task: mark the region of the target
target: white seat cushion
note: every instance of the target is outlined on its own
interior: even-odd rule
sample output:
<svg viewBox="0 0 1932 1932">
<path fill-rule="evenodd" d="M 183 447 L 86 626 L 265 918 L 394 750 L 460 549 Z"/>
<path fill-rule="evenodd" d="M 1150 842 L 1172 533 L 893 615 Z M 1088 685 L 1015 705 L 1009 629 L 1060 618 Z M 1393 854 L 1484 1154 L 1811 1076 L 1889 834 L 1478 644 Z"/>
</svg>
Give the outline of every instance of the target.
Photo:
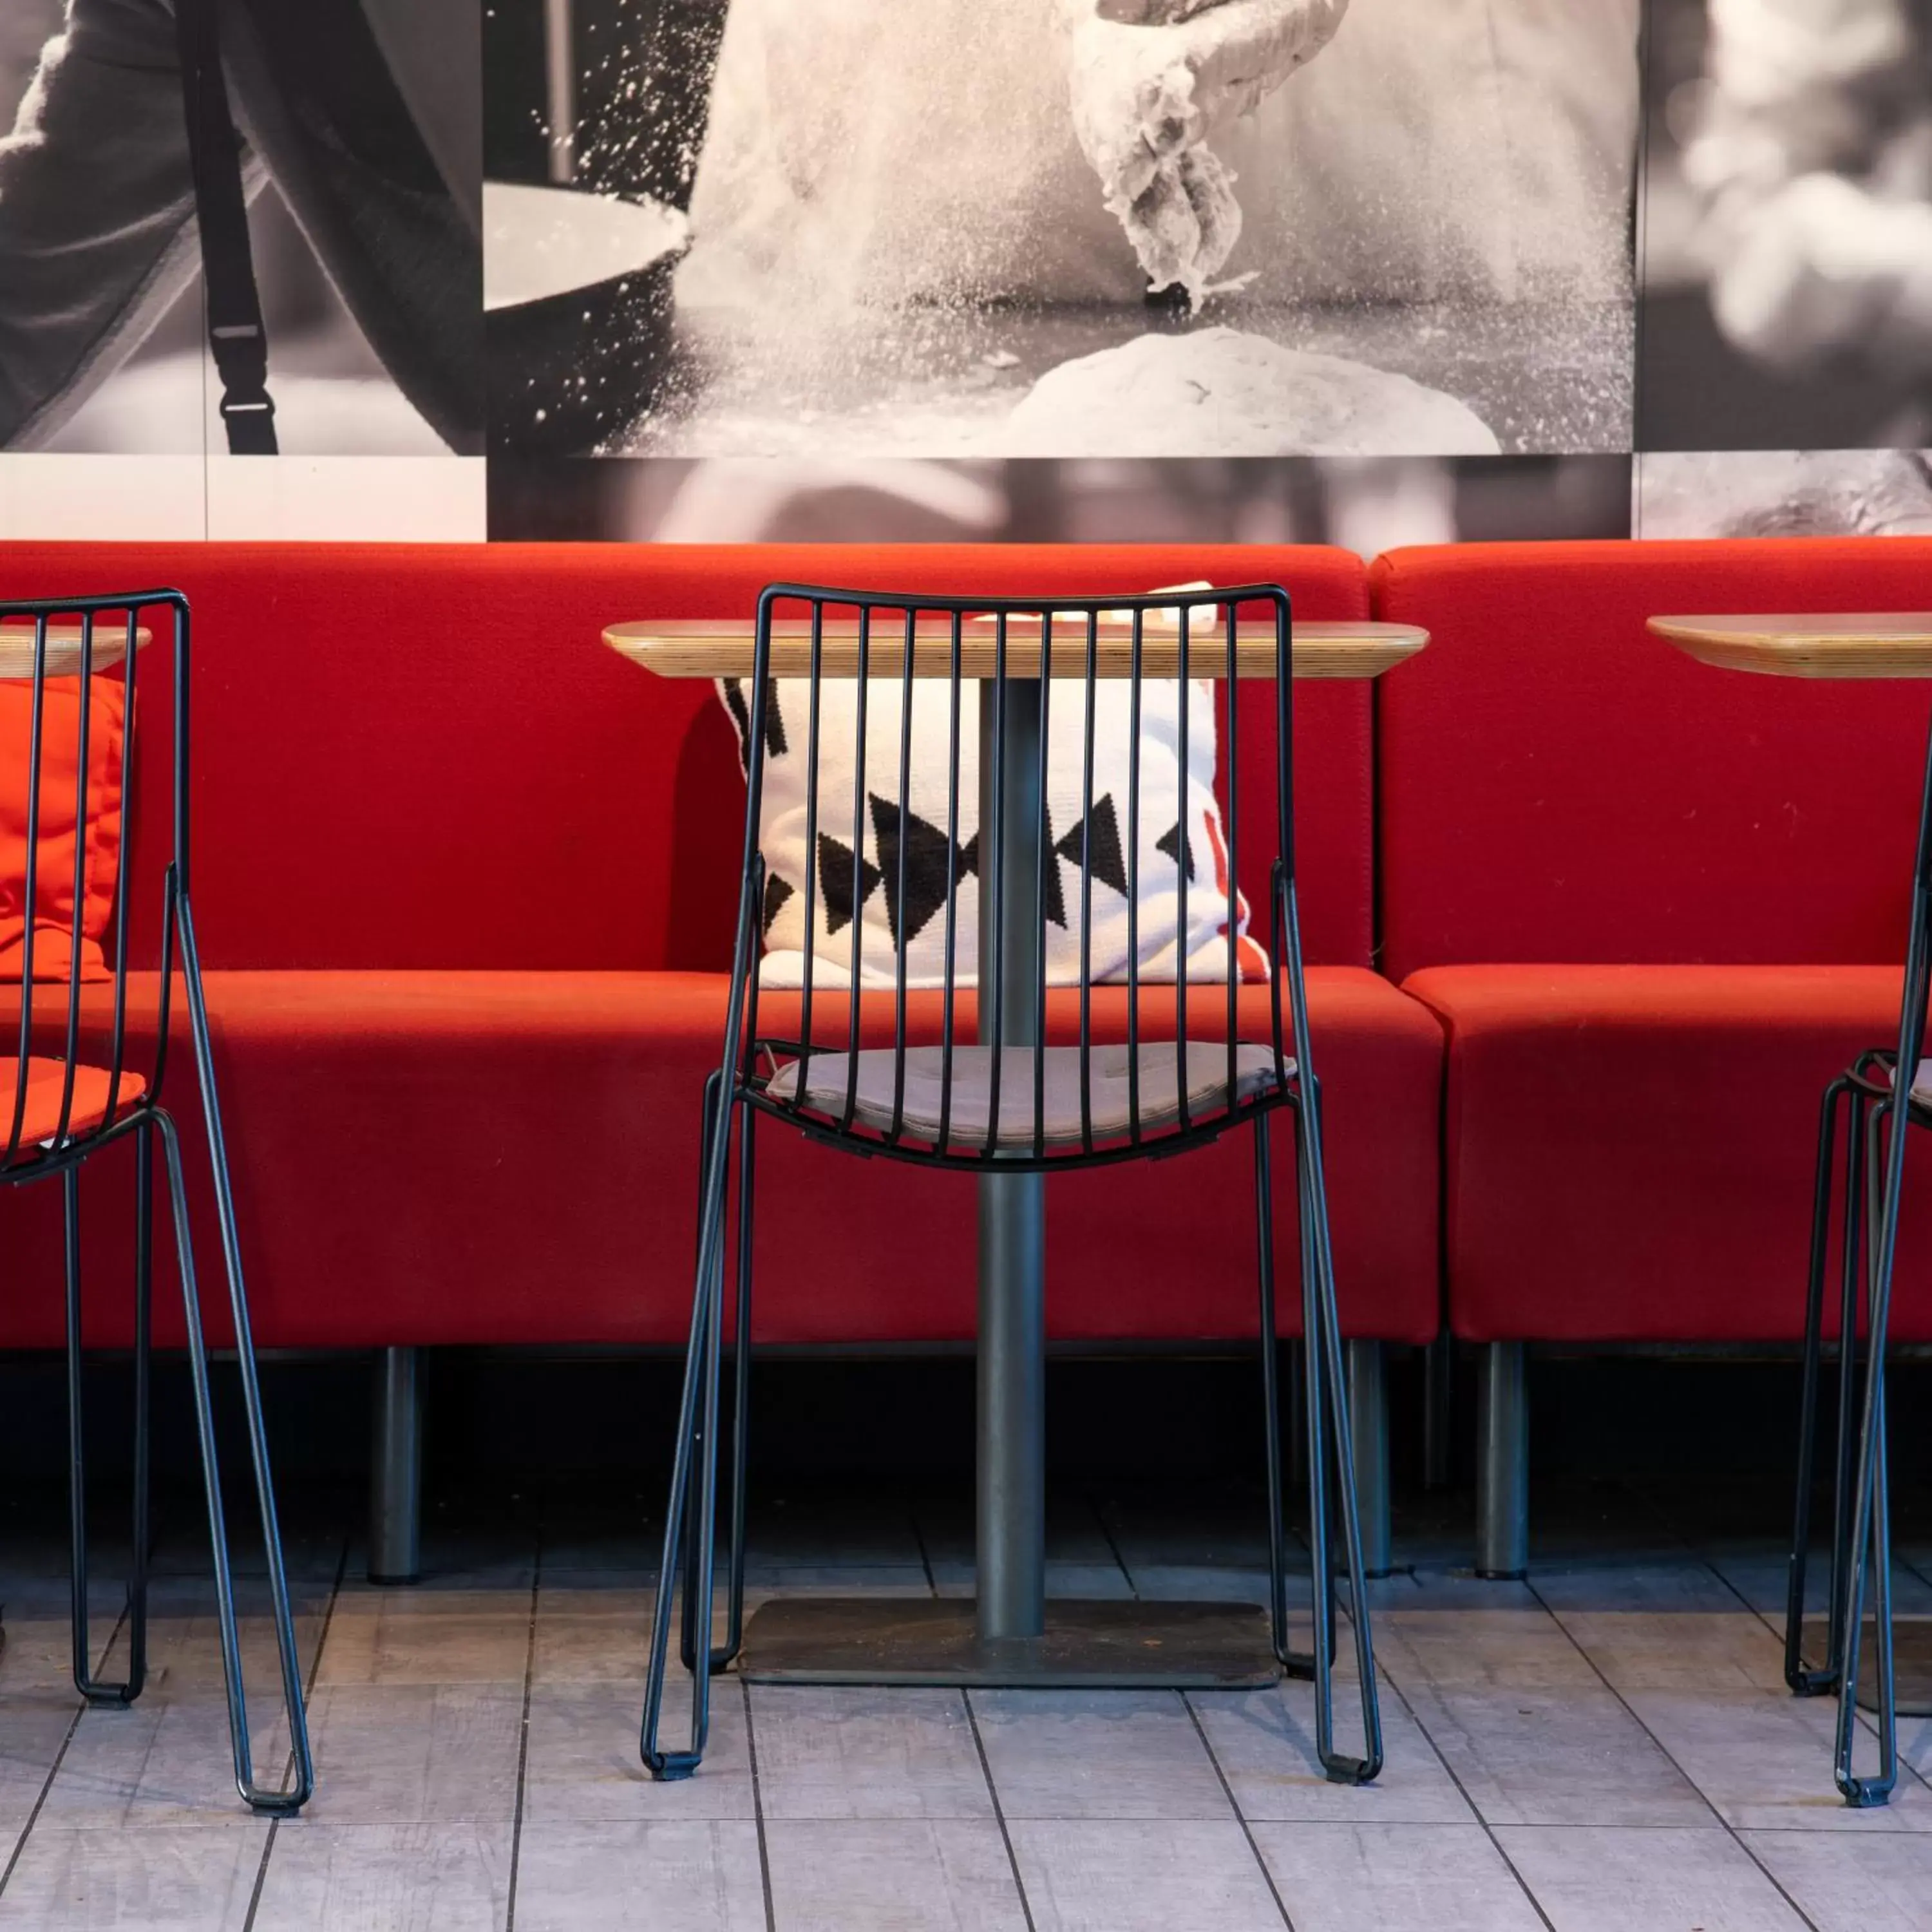
<svg viewBox="0 0 1932 1932">
<path fill-rule="evenodd" d="M 991 1050 L 963 1045 L 954 1048 L 949 1139 L 956 1147 L 984 1146 L 991 1104 Z M 1079 1144 L 1083 1137 L 1080 1052 L 1077 1047 L 1053 1047 L 1043 1053 L 1043 1138 L 1048 1145 Z M 1088 1103 L 1094 1139 L 1115 1139 L 1128 1132 L 1131 1118 L 1129 1047 L 1118 1044 L 1091 1047 Z M 906 1052 L 902 1120 L 904 1138 L 936 1142 L 940 1124 L 943 1049 L 922 1046 Z M 1138 1049 L 1138 1113 L 1143 1130 L 1166 1130 L 1180 1119 L 1176 1045 L 1170 1042 L 1144 1043 Z M 1035 1137 L 1034 1052 L 1028 1048 L 1002 1048 L 999 1100 L 1000 1146 L 1030 1146 Z M 890 1132 L 893 1115 L 895 1054 L 887 1048 L 858 1052 L 854 1118 L 882 1132 Z M 1225 1043 L 1190 1040 L 1186 1050 L 1190 1115 L 1216 1114 L 1227 1108 L 1228 1054 Z M 817 1112 L 842 1117 L 851 1072 L 850 1056 L 842 1053 L 813 1054 L 809 1060 L 804 1105 Z M 1265 1046 L 1236 1045 L 1234 1104 L 1273 1089 L 1276 1080 L 1273 1050 Z M 788 1061 L 769 1084 L 769 1093 L 788 1104 L 796 1101 L 800 1063 Z"/>
<path fill-rule="evenodd" d="M 1910 1094 L 1911 1100 L 1922 1106 L 1932 1106 L 1932 1059 L 1925 1059 L 1919 1063 Z"/>
</svg>

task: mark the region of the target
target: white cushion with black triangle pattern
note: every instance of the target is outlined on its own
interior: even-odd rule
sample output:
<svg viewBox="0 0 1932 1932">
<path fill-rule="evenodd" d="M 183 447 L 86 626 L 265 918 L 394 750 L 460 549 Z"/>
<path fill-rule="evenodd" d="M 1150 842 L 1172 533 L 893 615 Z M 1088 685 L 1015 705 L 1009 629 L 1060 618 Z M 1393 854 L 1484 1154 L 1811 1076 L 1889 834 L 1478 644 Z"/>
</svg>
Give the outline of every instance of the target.
<svg viewBox="0 0 1932 1932">
<path fill-rule="evenodd" d="M 814 984 L 844 985 L 851 969 L 854 898 L 860 902 L 861 984 L 893 986 L 902 922 L 909 988 L 944 986 L 951 729 L 950 686 L 945 679 L 914 679 L 908 809 L 902 824 L 897 799 L 904 680 L 868 681 L 865 788 L 857 867 L 853 848 L 858 707 L 856 680 L 826 678 L 821 683 L 815 854 L 806 852 L 809 682 L 774 680 L 766 706 L 766 754 L 758 836 L 767 868 L 761 984 L 778 988 L 801 985 L 807 943 L 814 953 Z M 1216 794 L 1218 704 L 1211 681 L 1194 680 L 1189 698 L 1187 796 L 1180 796 L 1180 682 L 1144 680 L 1142 700 L 1136 952 L 1142 978 L 1171 982 L 1184 950 L 1190 982 L 1226 980 L 1229 903 L 1226 836 Z M 1056 860 L 1045 878 L 1047 983 L 1077 985 L 1082 963 L 1080 871 L 1084 830 L 1093 866 L 1091 975 L 1096 983 L 1128 978 L 1127 859 L 1131 688 L 1126 679 L 1095 680 L 1092 824 L 1084 827 L 1084 682 L 1054 680 L 1048 696 L 1048 837 Z M 970 986 L 976 978 L 979 890 L 979 696 L 970 682 L 962 690 L 956 831 L 956 982 Z M 1250 908 L 1234 893 L 1237 972 L 1244 980 L 1268 978 L 1268 954 L 1247 933 Z M 720 680 L 719 694 L 737 727 L 742 754 L 749 727 L 747 694 L 738 680 Z M 1181 861 L 1187 865 L 1186 946 L 1178 947 Z M 808 865 L 816 869 L 812 934 L 805 932 Z M 905 903 L 899 903 L 900 846 L 904 841 Z"/>
</svg>

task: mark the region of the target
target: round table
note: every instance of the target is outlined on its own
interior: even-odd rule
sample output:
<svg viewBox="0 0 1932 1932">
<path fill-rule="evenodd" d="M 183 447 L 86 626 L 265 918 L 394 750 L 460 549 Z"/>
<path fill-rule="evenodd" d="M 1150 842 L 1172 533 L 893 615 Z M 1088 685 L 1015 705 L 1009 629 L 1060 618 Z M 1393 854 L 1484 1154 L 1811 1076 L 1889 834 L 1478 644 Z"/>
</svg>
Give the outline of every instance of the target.
<svg viewBox="0 0 1932 1932">
<path fill-rule="evenodd" d="M 1228 1688 L 1271 1682 L 1279 1676 L 1264 1610 L 1257 1604 L 1046 1600 L 1045 1583 L 1044 1180 L 1037 1172 L 980 1178 L 976 1555 L 976 1600 L 778 1599 L 760 1608 L 746 1626 L 740 1670 L 752 1682 Z M 1015 829 L 996 858 L 1006 904 L 1034 904 L 1037 851 L 1024 830 L 1037 817 L 1041 652 L 1038 622 L 1008 622 L 1004 718 L 996 721 L 991 682 L 982 683 L 980 772 L 989 784 L 996 722 L 1008 746 L 1000 822 Z M 754 670 L 755 626 L 750 619 L 621 622 L 604 630 L 604 642 L 632 661 L 665 677 L 747 679 Z M 1428 642 L 1421 628 L 1366 622 L 1294 624 L 1292 674 L 1300 679 L 1372 679 L 1407 660 Z M 980 978 L 1000 980 L 1004 1043 L 1030 1048 L 1039 1040 L 1038 934 L 1022 920 L 996 962 L 989 958 L 992 923 L 980 928 Z M 856 614 L 827 614 L 820 635 L 822 675 L 856 677 L 860 637 Z M 1276 664 L 1273 616 L 1240 622 L 1234 648 L 1238 677 L 1272 679 Z M 809 676 L 812 644 L 808 622 L 774 620 L 769 670 L 778 679 Z M 913 676 L 951 677 L 951 620 L 928 616 L 914 630 Z M 1178 628 L 1150 614 L 1143 625 L 1142 676 L 1173 678 L 1181 670 Z M 1096 673 L 1106 679 L 1131 676 L 1132 626 L 1125 617 L 1104 620 L 1096 630 Z M 867 646 L 869 676 L 902 676 L 905 653 L 903 618 L 875 620 Z M 1088 670 L 1085 620 L 1070 618 L 1053 631 L 1048 674 L 1084 680 Z M 962 628 L 962 676 L 992 678 L 997 634 L 992 622 L 969 619 Z M 1190 675 L 1214 676 L 1228 661 L 1221 626 L 1202 623 L 1188 653 Z"/>
<path fill-rule="evenodd" d="M 1650 629 L 1700 662 L 1724 669 L 1766 675 L 1818 680 L 1932 680 L 1932 612 L 1659 616 L 1650 620 Z M 1929 744 L 1916 856 L 1896 1064 L 1909 1091 L 1923 1050 L 1928 977 L 1932 977 L 1932 742 Z M 1916 1618 L 1899 1628 L 1906 1642 L 1894 1656 L 1894 1709 L 1913 1714 L 1932 1714 L 1932 1625 Z M 1895 1130 L 1892 1136 L 1876 1233 L 1874 1286 L 1882 1280 L 1888 1299 L 1903 1180 L 1906 1132 Z M 1871 1376 L 1861 1427 L 1856 1497 L 1867 1511 L 1873 1507 L 1874 1462 L 1882 1434 L 1880 1379 Z M 1822 1655 L 1823 1619 L 1807 1626 L 1808 1652 Z M 1860 1676 L 1860 1702 L 1878 1709 L 1869 1670 Z M 1879 1547 L 1888 1562 L 1888 1528 L 1878 1523 Z M 1893 1642 L 1889 1628 L 1877 1633 L 1880 1642 Z"/>
</svg>

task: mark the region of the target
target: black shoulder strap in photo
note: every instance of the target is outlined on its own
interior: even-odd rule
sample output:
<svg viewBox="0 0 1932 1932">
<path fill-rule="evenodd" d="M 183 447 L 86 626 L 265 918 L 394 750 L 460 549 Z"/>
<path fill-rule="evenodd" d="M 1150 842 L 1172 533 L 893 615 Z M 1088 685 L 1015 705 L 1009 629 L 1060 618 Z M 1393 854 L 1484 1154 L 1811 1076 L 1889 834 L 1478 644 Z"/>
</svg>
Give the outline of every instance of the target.
<svg viewBox="0 0 1932 1932">
<path fill-rule="evenodd" d="M 232 454 L 278 454 L 273 404 L 268 393 L 266 342 L 254 274 L 242 182 L 241 145 L 232 122 L 220 58 L 218 18 L 218 0 L 175 0 L 190 157 L 200 233 L 210 346 L 224 390 L 220 409 Z"/>
</svg>

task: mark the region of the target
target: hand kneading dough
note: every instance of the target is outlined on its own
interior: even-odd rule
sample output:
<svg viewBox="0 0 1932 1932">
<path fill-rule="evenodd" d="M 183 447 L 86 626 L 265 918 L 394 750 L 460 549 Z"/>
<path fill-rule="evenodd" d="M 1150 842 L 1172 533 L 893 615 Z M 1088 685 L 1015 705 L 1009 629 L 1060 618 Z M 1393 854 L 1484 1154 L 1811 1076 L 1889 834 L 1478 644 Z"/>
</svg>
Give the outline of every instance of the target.
<svg viewBox="0 0 1932 1932">
<path fill-rule="evenodd" d="M 998 442 L 999 454 L 1011 456 L 1211 456 L 1494 454 L 1500 448 L 1493 432 L 1455 398 L 1402 376 L 1340 357 L 1288 349 L 1263 337 L 1220 326 L 1176 334 L 1150 334 L 1051 369 L 1016 407 Z"/>
<path fill-rule="evenodd" d="M 1232 252 L 1242 226 L 1232 173 L 1206 144 L 1216 132 L 1246 115 L 1334 36 L 1348 0 L 1060 0 L 1060 16 L 1070 30 L 1069 79 L 1076 136 L 1100 180 L 1105 205 L 1121 224 L 1151 286 L 1184 286 L 1194 308 Z"/>
</svg>

